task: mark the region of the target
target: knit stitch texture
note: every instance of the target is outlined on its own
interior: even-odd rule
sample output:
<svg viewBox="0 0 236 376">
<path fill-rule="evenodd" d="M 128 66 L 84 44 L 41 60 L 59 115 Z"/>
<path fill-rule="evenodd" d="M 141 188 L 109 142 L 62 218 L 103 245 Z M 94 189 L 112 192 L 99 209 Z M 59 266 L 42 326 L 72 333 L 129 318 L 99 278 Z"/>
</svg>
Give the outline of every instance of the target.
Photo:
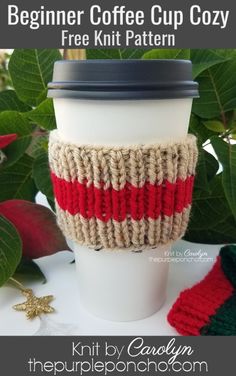
<svg viewBox="0 0 236 376">
<path fill-rule="evenodd" d="M 181 335 L 236 335 L 236 250 L 236 246 L 227 246 L 222 248 L 220 253 L 212 269 L 204 279 L 191 288 L 182 292 L 173 306 L 168 315 L 168 321 Z"/>
<path fill-rule="evenodd" d="M 65 143 L 60 140 L 57 131 L 53 131 L 50 136 L 49 149 L 49 160 L 56 204 L 58 223 L 65 235 L 79 243 L 94 247 L 117 248 L 131 248 L 135 250 L 169 243 L 183 236 L 187 227 L 191 205 L 195 170 L 198 155 L 195 136 L 190 135 L 180 142 L 167 143 L 151 145 L 141 145 L 126 147 L 104 147 L 85 145 L 74 145 Z"/>
</svg>

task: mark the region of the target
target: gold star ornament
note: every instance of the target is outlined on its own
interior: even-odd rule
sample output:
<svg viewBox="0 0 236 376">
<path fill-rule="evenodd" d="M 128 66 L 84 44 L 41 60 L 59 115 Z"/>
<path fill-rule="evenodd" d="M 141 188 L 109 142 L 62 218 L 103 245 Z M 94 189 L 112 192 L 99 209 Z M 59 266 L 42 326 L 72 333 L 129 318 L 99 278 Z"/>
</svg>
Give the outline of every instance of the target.
<svg viewBox="0 0 236 376">
<path fill-rule="evenodd" d="M 40 297 L 36 297 L 31 289 L 22 289 L 22 294 L 27 298 L 25 302 L 18 304 L 12 307 L 17 311 L 23 311 L 25 312 L 28 319 L 32 319 L 41 315 L 42 314 L 46 314 L 55 312 L 54 308 L 50 306 L 51 301 L 55 298 L 51 295 Z"/>
</svg>

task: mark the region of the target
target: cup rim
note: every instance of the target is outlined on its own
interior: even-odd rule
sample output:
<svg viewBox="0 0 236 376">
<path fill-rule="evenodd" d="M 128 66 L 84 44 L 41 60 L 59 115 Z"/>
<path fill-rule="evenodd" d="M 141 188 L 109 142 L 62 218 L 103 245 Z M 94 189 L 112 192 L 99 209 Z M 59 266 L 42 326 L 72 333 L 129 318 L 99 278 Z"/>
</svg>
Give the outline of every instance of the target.
<svg viewBox="0 0 236 376">
<path fill-rule="evenodd" d="M 192 63 L 188 60 L 157 59 L 149 60 L 124 60 L 109 59 L 105 60 L 68 60 L 57 61 L 54 66 L 53 80 L 48 85 L 48 97 L 53 98 L 64 97 L 62 98 L 95 99 L 153 99 L 195 98 L 199 96 L 198 87 L 198 83 L 192 80 Z"/>
</svg>

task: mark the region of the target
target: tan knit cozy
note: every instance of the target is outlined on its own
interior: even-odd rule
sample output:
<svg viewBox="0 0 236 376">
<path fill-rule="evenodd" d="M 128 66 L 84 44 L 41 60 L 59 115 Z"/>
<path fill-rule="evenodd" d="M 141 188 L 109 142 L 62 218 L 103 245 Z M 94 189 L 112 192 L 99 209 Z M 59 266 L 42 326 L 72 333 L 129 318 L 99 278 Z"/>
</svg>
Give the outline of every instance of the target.
<svg viewBox="0 0 236 376">
<path fill-rule="evenodd" d="M 110 147 L 86 145 L 74 145 L 61 141 L 56 130 L 51 132 L 49 144 L 49 160 L 54 191 L 58 223 L 64 235 L 80 244 L 85 244 L 96 249 L 102 247 L 109 249 L 117 248 L 138 250 L 170 243 L 183 236 L 187 228 L 190 212 L 195 171 L 198 153 L 196 143 L 196 139 L 193 135 L 189 135 L 182 141 L 149 145 L 135 145 L 128 147 Z"/>
</svg>

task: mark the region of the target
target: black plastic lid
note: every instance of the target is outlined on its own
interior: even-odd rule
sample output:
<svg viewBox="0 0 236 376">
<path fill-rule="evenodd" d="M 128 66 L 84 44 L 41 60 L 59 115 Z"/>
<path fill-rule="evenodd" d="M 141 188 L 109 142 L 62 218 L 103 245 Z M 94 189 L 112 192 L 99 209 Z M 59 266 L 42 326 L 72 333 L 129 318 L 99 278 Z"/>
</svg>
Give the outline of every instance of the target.
<svg viewBox="0 0 236 376">
<path fill-rule="evenodd" d="M 103 99 L 113 100 L 120 99 L 158 99 L 198 97 L 198 84 L 192 80 L 192 65 L 191 61 L 185 60 L 73 60 L 59 61 L 55 63 L 54 68 L 53 82 L 48 84 L 48 97 L 57 98 Z"/>
</svg>

